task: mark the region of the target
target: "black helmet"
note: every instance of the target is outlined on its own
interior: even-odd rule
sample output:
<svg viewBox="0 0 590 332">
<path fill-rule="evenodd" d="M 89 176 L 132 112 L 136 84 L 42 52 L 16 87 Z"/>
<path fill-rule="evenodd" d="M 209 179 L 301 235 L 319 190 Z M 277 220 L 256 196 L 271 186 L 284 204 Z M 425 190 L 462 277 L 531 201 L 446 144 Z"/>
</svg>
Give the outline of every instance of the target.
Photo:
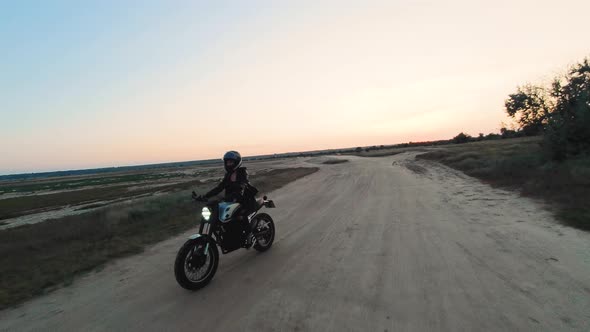
<svg viewBox="0 0 590 332">
<path fill-rule="evenodd" d="M 239 152 L 235 151 L 227 151 L 223 157 L 224 165 L 226 172 L 232 172 L 236 169 L 241 166 L 242 160 L 242 158 Z M 233 163 L 234 162 L 232 166 L 228 166 L 227 163 L 228 160 L 233 160 Z"/>
</svg>

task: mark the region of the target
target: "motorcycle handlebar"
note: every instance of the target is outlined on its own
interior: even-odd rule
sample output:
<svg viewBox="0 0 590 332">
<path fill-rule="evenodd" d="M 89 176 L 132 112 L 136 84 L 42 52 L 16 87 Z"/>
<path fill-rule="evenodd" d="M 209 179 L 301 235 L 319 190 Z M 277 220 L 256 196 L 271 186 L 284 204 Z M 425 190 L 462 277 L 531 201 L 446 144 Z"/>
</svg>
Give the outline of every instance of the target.
<svg viewBox="0 0 590 332">
<path fill-rule="evenodd" d="M 191 195 L 192 199 L 198 202 L 207 202 L 208 200 L 204 197 L 201 195 L 197 195 L 193 190 Z"/>
</svg>

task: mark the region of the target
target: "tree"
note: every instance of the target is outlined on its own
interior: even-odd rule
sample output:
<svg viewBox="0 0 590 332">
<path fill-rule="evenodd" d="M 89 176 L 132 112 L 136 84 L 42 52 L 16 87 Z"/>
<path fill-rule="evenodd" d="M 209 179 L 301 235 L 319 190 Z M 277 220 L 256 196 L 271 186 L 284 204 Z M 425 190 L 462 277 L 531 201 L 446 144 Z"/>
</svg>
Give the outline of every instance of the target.
<svg viewBox="0 0 590 332">
<path fill-rule="evenodd" d="M 471 140 L 471 136 L 462 132 L 453 138 L 453 142 L 456 144 L 466 143 L 470 141 Z"/>
<path fill-rule="evenodd" d="M 590 153 L 590 59 L 586 57 L 583 61 L 571 67 L 564 76 L 555 80 L 552 86 L 552 95 L 555 99 L 555 105 L 553 111 L 549 114 L 546 128 L 545 143 L 547 150 L 553 159 L 560 160 L 566 159 L 568 155 L 576 155 L 584 153 Z"/>
<path fill-rule="evenodd" d="M 529 84 L 517 88 L 517 92 L 509 95 L 508 99 L 505 100 L 505 108 L 509 116 L 515 118 L 525 135 L 537 135 L 541 133 L 545 124 L 547 123 L 547 119 L 552 107 L 552 101 L 551 96 L 545 88 Z"/>
</svg>

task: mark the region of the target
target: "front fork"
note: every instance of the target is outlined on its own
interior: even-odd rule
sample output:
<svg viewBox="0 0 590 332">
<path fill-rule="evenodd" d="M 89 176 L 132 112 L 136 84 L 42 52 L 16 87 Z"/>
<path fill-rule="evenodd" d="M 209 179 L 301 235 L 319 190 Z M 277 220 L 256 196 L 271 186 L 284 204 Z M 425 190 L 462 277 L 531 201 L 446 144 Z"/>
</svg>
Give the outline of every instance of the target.
<svg viewBox="0 0 590 332">
<path fill-rule="evenodd" d="M 199 229 L 199 234 L 208 235 L 211 227 L 211 224 L 209 223 L 201 222 Z M 205 247 L 205 256 L 208 256 L 209 242 L 208 240 Z"/>
</svg>

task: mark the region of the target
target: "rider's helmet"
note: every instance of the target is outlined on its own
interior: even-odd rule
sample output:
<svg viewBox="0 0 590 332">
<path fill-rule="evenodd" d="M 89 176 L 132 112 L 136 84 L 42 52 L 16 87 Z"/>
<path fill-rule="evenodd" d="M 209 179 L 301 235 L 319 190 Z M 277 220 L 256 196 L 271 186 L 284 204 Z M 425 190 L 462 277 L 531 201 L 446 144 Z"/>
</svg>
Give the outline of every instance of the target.
<svg viewBox="0 0 590 332">
<path fill-rule="evenodd" d="M 241 166 L 242 160 L 242 158 L 239 152 L 235 151 L 230 151 L 226 152 L 223 158 L 225 170 L 229 173 L 234 171 L 236 169 Z"/>
</svg>

